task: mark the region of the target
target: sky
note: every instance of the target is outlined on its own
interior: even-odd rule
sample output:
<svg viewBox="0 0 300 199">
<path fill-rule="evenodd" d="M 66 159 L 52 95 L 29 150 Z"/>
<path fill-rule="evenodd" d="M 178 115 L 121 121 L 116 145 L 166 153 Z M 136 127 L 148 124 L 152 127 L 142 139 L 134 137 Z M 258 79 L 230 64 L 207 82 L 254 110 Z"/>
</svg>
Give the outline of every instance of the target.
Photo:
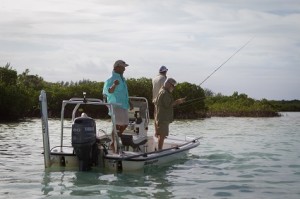
<svg viewBox="0 0 300 199">
<path fill-rule="evenodd" d="M 167 76 L 175 78 L 179 83 L 186 82 L 198 85 L 214 71 L 222 65 L 219 69 L 203 83 L 200 87 L 225 95 L 231 95 L 235 92 L 244 93 L 255 99 L 282 100 L 300 99 L 300 66 L 300 0 L 294 0 L 180 0 L 129 0 L 123 1 L 109 0 L 0 0 L 0 66 L 5 66 L 7 62 L 19 74 L 29 69 L 31 75 L 38 75 L 46 81 L 52 82 L 89 80 L 102 82 L 110 77 L 115 60 L 122 59 L 129 64 L 124 74 L 125 78 L 152 78 L 157 75 L 160 66 L 164 65 L 169 69 Z M 226 63 L 221 65 L 250 40 L 252 40 Z"/>
</svg>

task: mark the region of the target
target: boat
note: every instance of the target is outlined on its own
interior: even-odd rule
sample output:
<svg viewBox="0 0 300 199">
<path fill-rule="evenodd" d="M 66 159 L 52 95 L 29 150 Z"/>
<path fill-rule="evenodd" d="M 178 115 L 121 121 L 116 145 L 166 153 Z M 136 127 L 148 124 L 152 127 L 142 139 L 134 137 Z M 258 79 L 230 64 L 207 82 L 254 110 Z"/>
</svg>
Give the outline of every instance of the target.
<svg viewBox="0 0 300 199">
<path fill-rule="evenodd" d="M 103 100 L 95 98 L 87 98 L 85 91 L 82 98 L 73 98 L 62 101 L 61 114 L 60 145 L 50 148 L 47 99 L 46 91 L 42 90 L 39 97 L 41 113 L 44 163 L 46 169 L 72 169 L 83 171 L 102 169 L 117 172 L 142 170 L 149 167 L 166 165 L 175 160 L 182 159 L 192 149 L 198 146 L 200 137 L 196 138 L 185 136 L 181 138 L 169 135 L 165 140 L 162 150 L 157 150 L 158 140 L 153 133 L 148 133 L 149 118 L 148 102 L 146 98 L 142 97 L 129 97 L 134 109 L 129 110 L 129 125 L 120 137 L 117 133 L 115 122 L 114 107 L 117 104 L 108 103 Z M 111 118 L 109 119 L 110 133 L 103 129 L 103 120 L 91 118 L 87 112 L 82 112 L 81 106 L 102 106 L 111 111 Z M 115 138 L 114 146 L 111 146 L 112 136 Z"/>
</svg>

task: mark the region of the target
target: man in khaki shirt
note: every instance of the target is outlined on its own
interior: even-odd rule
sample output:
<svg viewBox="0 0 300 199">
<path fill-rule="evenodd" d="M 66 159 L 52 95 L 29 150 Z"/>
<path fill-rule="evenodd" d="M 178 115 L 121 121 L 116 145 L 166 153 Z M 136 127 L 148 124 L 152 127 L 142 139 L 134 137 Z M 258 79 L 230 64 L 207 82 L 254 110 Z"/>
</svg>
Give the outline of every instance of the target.
<svg viewBox="0 0 300 199">
<path fill-rule="evenodd" d="M 165 82 L 163 87 L 161 88 L 159 93 L 155 101 L 156 108 L 155 113 L 155 120 L 158 140 L 158 150 L 162 150 L 163 146 L 164 140 L 169 134 L 169 125 L 173 120 L 173 106 L 178 105 L 184 102 L 186 98 L 181 98 L 174 101 L 172 94 L 176 84 L 176 81 L 172 78 L 168 78 Z"/>
</svg>

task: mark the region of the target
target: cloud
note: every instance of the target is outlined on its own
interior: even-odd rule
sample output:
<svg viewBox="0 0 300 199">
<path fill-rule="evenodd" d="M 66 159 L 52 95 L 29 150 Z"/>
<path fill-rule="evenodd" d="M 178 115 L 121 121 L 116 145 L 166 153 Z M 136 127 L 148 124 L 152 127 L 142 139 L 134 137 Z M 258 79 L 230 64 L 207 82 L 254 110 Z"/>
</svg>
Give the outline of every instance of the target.
<svg viewBox="0 0 300 199">
<path fill-rule="evenodd" d="M 238 2 L 231 0 L 225 2 L 186 0 L 188 1 L 173 0 L 161 1 L 155 0 L 103 1 L 89 0 L 85 1 L 73 0 L 46 0 L 42 1 L 32 0 L 21 1 L 11 0 L 2 0 L 0 11 L 4 17 L 0 18 L 0 65 L 4 65 L 8 62 L 21 73 L 28 67 L 33 74 L 38 74 L 48 81 L 78 81 L 84 79 L 103 81 L 110 75 L 114 61 L 118 59 L 123 59 L 131 65 L 126 71 L 126 77 L 146 77 L 150 78 L 156 75 L 159 67 L 164 64 L 170 69 L 167 75 L 175 77 L 180 82 L 186 81 L 198 84 L 203 80 L 247 41 L 255 35 L 255 39 L 208 80 L 202 86 L 217 92 L 231 94 L 235 91 L 244 92 L 256 98 L 264 98 L 289 99 L 300 98 L 300 93 L 292 92 L 300 83 L 297 77 L 300 71 L 298 65 L 299 61 L 300 10 L 298 0 L 289 0 L 283 4 L 278 0 L 266 0 L 262 2 L 257 0 L 243 0 Z"/>
</svg>

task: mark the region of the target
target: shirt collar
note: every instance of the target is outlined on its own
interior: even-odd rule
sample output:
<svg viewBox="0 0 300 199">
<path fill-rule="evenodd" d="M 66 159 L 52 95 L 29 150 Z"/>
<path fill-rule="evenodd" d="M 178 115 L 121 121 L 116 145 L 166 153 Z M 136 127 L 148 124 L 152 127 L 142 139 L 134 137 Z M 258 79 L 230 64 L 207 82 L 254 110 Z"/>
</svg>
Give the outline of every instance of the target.
<svg viewBox="0 0 300 199">
<path fill-rule="evenodd" d="M 120 74 L 115 72 L 116 71 L 112 71 L 112 75 L 115 76 L 117 76 L 121 78 L 122 79 L 124 79 L 123 75 Z"/>
</svg>

